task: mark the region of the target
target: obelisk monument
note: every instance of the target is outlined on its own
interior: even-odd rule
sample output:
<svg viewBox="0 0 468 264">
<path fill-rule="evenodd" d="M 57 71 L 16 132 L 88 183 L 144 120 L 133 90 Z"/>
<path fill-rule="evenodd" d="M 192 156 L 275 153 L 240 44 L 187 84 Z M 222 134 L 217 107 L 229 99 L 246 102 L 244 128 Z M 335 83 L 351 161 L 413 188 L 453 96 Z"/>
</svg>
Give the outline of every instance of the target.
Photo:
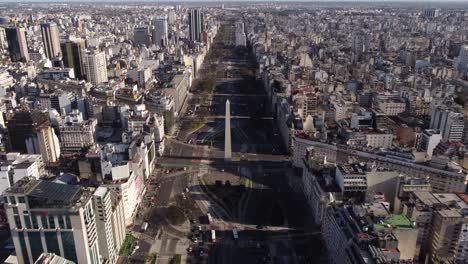
<svg viewBox="0 0 468 264">
<path fill-rule="evenodd" d="M 228 99 L 226 102 L 225 125 L 225 146 L 224 151 L 225 151 L 224 155 L 224 159 L 227 161 L 230 161 L 232 157 L 231 140 L 231 132 L 230 107 L 230 103 Z"/>
</svg>

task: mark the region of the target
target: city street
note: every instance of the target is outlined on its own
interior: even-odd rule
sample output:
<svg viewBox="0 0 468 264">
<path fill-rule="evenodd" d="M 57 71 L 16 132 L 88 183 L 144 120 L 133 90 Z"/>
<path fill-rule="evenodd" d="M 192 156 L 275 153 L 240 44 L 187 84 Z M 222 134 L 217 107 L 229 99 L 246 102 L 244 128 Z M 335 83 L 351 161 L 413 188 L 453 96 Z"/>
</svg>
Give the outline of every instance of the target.
<svg viewBox="0 0 468 264">
<path fill-rule="evenodd" d="M 218 58 L 221 66 L 216 67 L 216 76 L 228 76 L 232 78 L 217 78 L 209 96 L 199 97 L 196 90 L 192 91 L 184 109 L 192 109 L 181 115 L 177 137 L 168 138 L 165 154 L 158 159 L 158 164 L 166 168 L 188 168 L 187 179 L 191 197 L 202 215 L 210 214 L 213 218 L 212 222 L 199 224 L 203 230 L 214 230 L 218 233 L 216 242 L 206 240 L 200 250 L 197 244 L 190 244 L 191 251 L 188 259 L 190 263 L 268 263 L 275 261 L 282 263 L 302 263 L 310 254 L 307 244 L 312 240 L 320 245 L 318 230 L 304 230 L 305 222 L 312 219 L 304 214 L 305 206 L 302 197 L 296 197 L 288 186 L 287 177 L 293 173 L 288 156 L 283 154 L 284 150 L 267 106 L 263 89 L 255 80 L 255 65 L 247 50 L 226 46 L 218 38 L 210 52 L 223 53 L 223 58 Z M 225 103 L 228 98 L 231 103 L 231 124 L 233 159 L 228 162 L 224 161 L 224 125 Z M 174 173 L 162 176 L 163 181 L 173 182 L 166 187 L 176 194 L 183 174 Z M 232 181 L 240 181 L 244 187 L 223 187 L 221 193 L 211 182 L 222 182 L 229 174 Z M 204 116 L 205 123 L 196 129 L 188 129 L 186 124 Z M 224 36 L 232 32 L 231 25 L 223 24 Z M 163 202 L 170 198 L 171 194 L 164 194 Z M 233 238 L 234 227 L 238 233 L 238 239 Z M 200 69 L 201 80 L 207 69 Z M 205 257 L 195 256 L 201 249 Z M 244 76 L 240 76 L 238 72 L 244 72 Z M 210 63 L 205 61 L 209 68 Z M 180 179 L 174 182 L 173 178 Z"/>
</svg>

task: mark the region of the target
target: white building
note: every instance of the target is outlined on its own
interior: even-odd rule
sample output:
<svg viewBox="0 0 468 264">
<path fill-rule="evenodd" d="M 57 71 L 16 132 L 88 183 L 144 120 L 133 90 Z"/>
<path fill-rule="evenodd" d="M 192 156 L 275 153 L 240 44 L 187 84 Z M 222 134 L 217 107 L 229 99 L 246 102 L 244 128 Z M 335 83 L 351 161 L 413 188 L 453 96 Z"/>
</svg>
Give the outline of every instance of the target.
<svg viewBox="0 0 468 264">
<path fill-rule="evenodd" d="M 95 119 L 83 120 L 81 112 L 75 109 L 61 121 L 61 123 L 59 127 L 62 151 L 69 153 L 79 151 L 84 148 L 91 146 L 95 143 L 94 137 L 97 124 L 97 120 Z"/>
<path fill-rule="evenodd" d="M 101 186 L 97 188 L 93 195 L 94 209 L 96 213 L 96 227 L 98 236 L 98 240 L 100 252 L 103 262 L 113 263 L 117 262 L 119 250 L 123 243 L 125 236 L 125 222 L 123 204 L 121 197 L 118 196 L 107 188 Z"/>
<path fill-rule="evenodd" d="M 467 263 L 468 261 L 468 223 L 465 223 L 461 225 L 461 229 L 458 241 L 457 243 L 458 247 L 455 258 L 456 258 L 457 263 Z"/>
<path fill-rule="evenodd" d="M 403 100 L 394 98 L 388 98 L 384 99 L 379 97 L 378 96 L 375 104 L 376 108 L 380 109 L 385 115 L 390 116 L 395 116 L 406 111 L 406 104 Z"/>
<path fill-rule="evenodd" d="M 127 77 L 129 77 L 133 82 L 137 82 L 139 87 L 145 87 L 145 84 L 151 79 L 152 75 L 152 71 L 150 67 L 143 67 L 139 68 L 129 69 L 127 73 Z"/>
<path fill-rule="evenodd" d="M 92 50 L 86 50 L 82 53 L 83 59 L 84 70 L 88 81 L 93 84 L 96 85 L 108 82 L 107 67 L 106 57 L 104 51 Z"/>
<path fill-rule="evenodd" d="M 468 70 L 468 45 L 465 45 L 460 48 L 459 56 L 455 59 L 454 63 L 454 67 L 458 70 L 465 72 L 467 72 Z"/>
<path fill-rule="evenodd" d="M 441 135 L 440 131 L 432 129 L 425 129 L 421 134 L 421 139 L 419 145 L 417 146 L 417 150 L 425 152 L 425 156 L 426 160 L 431 160 L 432 158 L 434 149 L 435 149 L 442 139 L 442 135 Z"/>
<path fill-rule="evenodd" d="M 389 148 L 392 146 L 394 135 L 390 133 L 368 133 L 370 134 L 366 134 L 367 147 L 368 146 L 374 148 Z"/>
<path fill-rule="evenodd" d="M 454 111 L 449 108 L 445 106 L 439 106 L 432 109 L 431 116 L 430 128 L 438 130 L 441 132 L 443 141 L 456 142 L 462 141 L 464 132 L 464 127 L 465 123 L 463 113 Z"/>
<path fill-rule="evenodd" d="M 31 177 L 37 179 L 44 174 L 44 164 L 41 155 L 35 154 L 21 154 L 16 152 L 6 154 L 6 160 L 0 162 L 0 193 L 12 186 L 21 179 L 25 177 Z"/>
<path fill-rule="evenodd" d="M 6 213 L 16 254 L 20 263 L 34 263 L 43 252 L 59 255 L 76 263 L 101 263 L 101 255 L 99 251 L 96 223 L 96 212 L 93 208 L 92 197 L 92 191 L 76 185 L 70 185 L 38 180 L 31 180 L 24 178 L 3 193 Z"/>
<path fill-rule="evenodd" d="M 126 152 L 129 150 L 129 146 L 125 144 L 115 145 L 117 144 L 107 144 L 101 150 L 101 172 L 104 183 L 102 186 L 114 191 L 122 197 L 124 211 L 125 223 L 126 226 L 133 224 L 133 218 L 142 199 L 145 190 L 143 170 L 144 165 L 141 158 L 138 158 L 136 153 L 128 153 L 132 154 L 131 161 L 125 160 Z"/>
</svg>

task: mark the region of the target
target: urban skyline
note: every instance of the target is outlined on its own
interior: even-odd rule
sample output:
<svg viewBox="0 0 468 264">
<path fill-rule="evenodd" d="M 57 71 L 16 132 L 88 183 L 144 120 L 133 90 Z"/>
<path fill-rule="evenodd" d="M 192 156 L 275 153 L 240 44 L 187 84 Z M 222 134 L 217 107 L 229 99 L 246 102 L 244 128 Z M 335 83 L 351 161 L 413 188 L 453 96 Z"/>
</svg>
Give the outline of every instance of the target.
<svg viewBox="0 0 468 264">
<path fill-rule="evenodd" d="M 157 264 L 342 264 L 387 263 L 468 264 L 468 2 L 462 1 L 209 1 L 120 1 L 84 2 L 72 1 L 0 2 L 0 263 L 69 264 L 119 264 L 130 263 Z"/>
</svg>

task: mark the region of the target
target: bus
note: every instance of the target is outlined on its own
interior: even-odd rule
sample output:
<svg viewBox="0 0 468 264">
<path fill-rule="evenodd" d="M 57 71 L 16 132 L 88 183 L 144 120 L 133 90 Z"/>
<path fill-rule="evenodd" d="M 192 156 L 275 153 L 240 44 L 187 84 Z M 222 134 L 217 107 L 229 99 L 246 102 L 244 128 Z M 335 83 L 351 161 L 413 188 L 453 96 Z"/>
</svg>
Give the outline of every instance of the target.
<svg viewBox="0 0 468 264">
<path fill-rule="evenodd" d="M 215 230 L 211 230 L 211 234 L 212 242 L 215 242 L 216 240 L 216 234 Z"/>
<path fill-rule="evenodd" d="M 207 213 L 208 223 L 211 224 L 212 224 L 213 220 L 212 217 L 210 213 Z"/>
<path fill-rule="evenodd" d="M 236 228 L 232 228 L 234 229 L 232 230 L 234 239 L 238 239 L 238 232 Z"/>
</svg>

